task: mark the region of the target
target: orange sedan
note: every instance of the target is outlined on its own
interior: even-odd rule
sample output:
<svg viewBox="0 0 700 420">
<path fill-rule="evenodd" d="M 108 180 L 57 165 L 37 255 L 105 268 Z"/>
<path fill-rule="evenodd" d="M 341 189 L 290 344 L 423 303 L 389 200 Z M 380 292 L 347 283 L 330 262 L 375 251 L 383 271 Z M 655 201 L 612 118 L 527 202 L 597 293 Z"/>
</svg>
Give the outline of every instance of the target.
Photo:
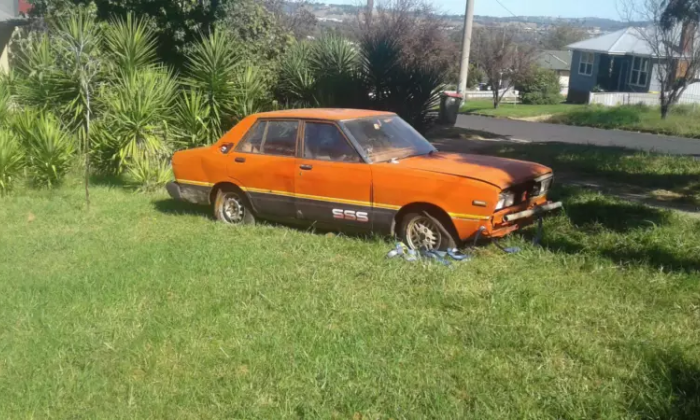
<svg viewBox="0 0 700 420">
<path fill-rule="evenodd" d="M 492 238 L 501 237 L 529 223 L 542 214 L 560 208 L 562 203 L 551 203 L 546 199 L 553 175 L 551 169 L 535 163 L 493 157 L 438 152 L 426 139 L 395 114 L 375 111 L 332 109 L 303 109 L 254 114 L 244 119 L 212 146 L 176 152 L 171 160 L 176 180 L 166 186 L 173 198 L 201 204 L 211 204 L 216 218 L 228 224 L 253 223 L 257 218 L 305 224 L 346 231 L 371 231 L 398 235 L 411 249 L 452 249 L 477 234 Z"/>
</svg>

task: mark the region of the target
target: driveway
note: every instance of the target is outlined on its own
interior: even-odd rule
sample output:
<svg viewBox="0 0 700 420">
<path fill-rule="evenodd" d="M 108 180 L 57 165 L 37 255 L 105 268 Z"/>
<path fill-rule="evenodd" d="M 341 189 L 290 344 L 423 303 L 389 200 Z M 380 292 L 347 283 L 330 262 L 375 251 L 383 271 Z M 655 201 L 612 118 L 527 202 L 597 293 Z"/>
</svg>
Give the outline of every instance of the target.
<svg viewBox="0 0 700 420">
<path fill-rule="evenodd" d="M 459 115 L 455 126 L 461 128 L 484 131 L 514 140 L 523 140 L 531 142 L 557 142 L 583 144 L 591 144 L 599 146 L 613 146 L 622 147 L 673 154 L 700 156 L 700 140 L 614 130 L 606 130 L 593 128 L 511 120 L 471 115 Z"/>
</svg>

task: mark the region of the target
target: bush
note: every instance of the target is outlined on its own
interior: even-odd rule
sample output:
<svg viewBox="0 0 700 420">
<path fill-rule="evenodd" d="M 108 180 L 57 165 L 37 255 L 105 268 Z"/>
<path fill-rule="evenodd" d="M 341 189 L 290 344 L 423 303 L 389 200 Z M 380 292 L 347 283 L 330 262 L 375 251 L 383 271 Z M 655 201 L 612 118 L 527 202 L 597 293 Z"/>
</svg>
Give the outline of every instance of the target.
<svg viewBox="0 0 700 420">
<path fill-rule="evenodd" d="M 18 117 L 20 138 L 26 149 L 29 171 L 34 182 L 38 185 L 50 187 L 60 184 L 73 163 L 76 149 L 75 139 L 65 131 L 56 117 L 48 113 L 36 113 L 27 110 L 22 116 Z"/>
<path fill-rule="evenodd" d="M 162 187 L 168 182 L 173 179 L 172 169 L 167 160 L 148 157 L 137 157 L 128 162 L 124 176 L 124 180 L 130 185 L 135 187 L 141 191 L 152 191 Z"/>
<path fill-rule="evenodd" d="M 175 97 L 176 83 L 171 73 L 163 68 L 148 68 L 132 74 L 122 74 L 114 86 L 104 92 L 103 102 L 104 114 L 96 132 L 95 152 L 96 162 L 108 171 L 120 172 L 132 158 L 147 156 L 151 157 L 168 155 L 172 150 L 168 135 L 169 122 Z"/>
<path fill-rule="evenodd" d="M 21 170 L 24 164 L 24 153 L 14 133 L 5 129 L 0 129 L 0 196 L 4 195 L 11 189 L 11 184 L 15 181 Z"/>
<path fill-rule="evenodd" d="M 559 79 L 556 73 L 550 70 L 539 68 L 533 68 L 515 80 L 515 88 L 520 91 L 523 104 L 530 104 L 539 105 L 550 104 L 556 104 L 562 101 Z"/>
<path fill-rule="evenodd" d="M 420 131 L 426 128 L 428 112 L 437 105 L 445 76 L 445 67 L 405 59 L 399 42 L 388 33 L 379 32 L 372 36 L 366 36 L 361 43 L 359 51 L 344 39 L 334 35 L 328 35 L 310 44 L 300 44 L 291 49 L 282 64 L 277 92 L 281 102 L 301 106 L 363 108 L 383 110 L 395 112 Z"/>
</svg>

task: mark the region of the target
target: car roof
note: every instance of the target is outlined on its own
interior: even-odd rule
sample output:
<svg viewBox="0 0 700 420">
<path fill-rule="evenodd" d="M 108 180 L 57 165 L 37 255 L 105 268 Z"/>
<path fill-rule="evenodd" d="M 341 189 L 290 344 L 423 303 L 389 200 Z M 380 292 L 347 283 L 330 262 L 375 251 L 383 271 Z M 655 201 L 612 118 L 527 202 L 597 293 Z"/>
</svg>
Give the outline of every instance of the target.
<svg viewBox="0 0 700 420">
<path fill-rule="evenodd" d="M 298 109 L 275 111 L 256 114 L 257 118 L 292 118 L 313 119 L 332 120 L 337 121 L 371 117 L 380 116 L 395 115 L 394 113 L 382 111 L 351 109 L 313 108 L 307 109 Z"/>
</svg>

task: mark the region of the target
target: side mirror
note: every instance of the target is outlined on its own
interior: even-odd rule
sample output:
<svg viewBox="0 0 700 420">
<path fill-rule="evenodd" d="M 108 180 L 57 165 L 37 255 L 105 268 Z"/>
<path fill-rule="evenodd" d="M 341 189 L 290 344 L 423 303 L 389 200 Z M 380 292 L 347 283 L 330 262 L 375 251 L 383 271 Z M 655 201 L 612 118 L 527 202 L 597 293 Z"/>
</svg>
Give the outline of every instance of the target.
<svg viewBox="0 0 700 420">
<path fill-rule="evenodd" d="M 223 154 L 227 154 L 231 149 L 233 145 L 233 143 L 225 143 L 227 144 L 223 144 L 220 148 L 221 153 Z"/>
</svg>

